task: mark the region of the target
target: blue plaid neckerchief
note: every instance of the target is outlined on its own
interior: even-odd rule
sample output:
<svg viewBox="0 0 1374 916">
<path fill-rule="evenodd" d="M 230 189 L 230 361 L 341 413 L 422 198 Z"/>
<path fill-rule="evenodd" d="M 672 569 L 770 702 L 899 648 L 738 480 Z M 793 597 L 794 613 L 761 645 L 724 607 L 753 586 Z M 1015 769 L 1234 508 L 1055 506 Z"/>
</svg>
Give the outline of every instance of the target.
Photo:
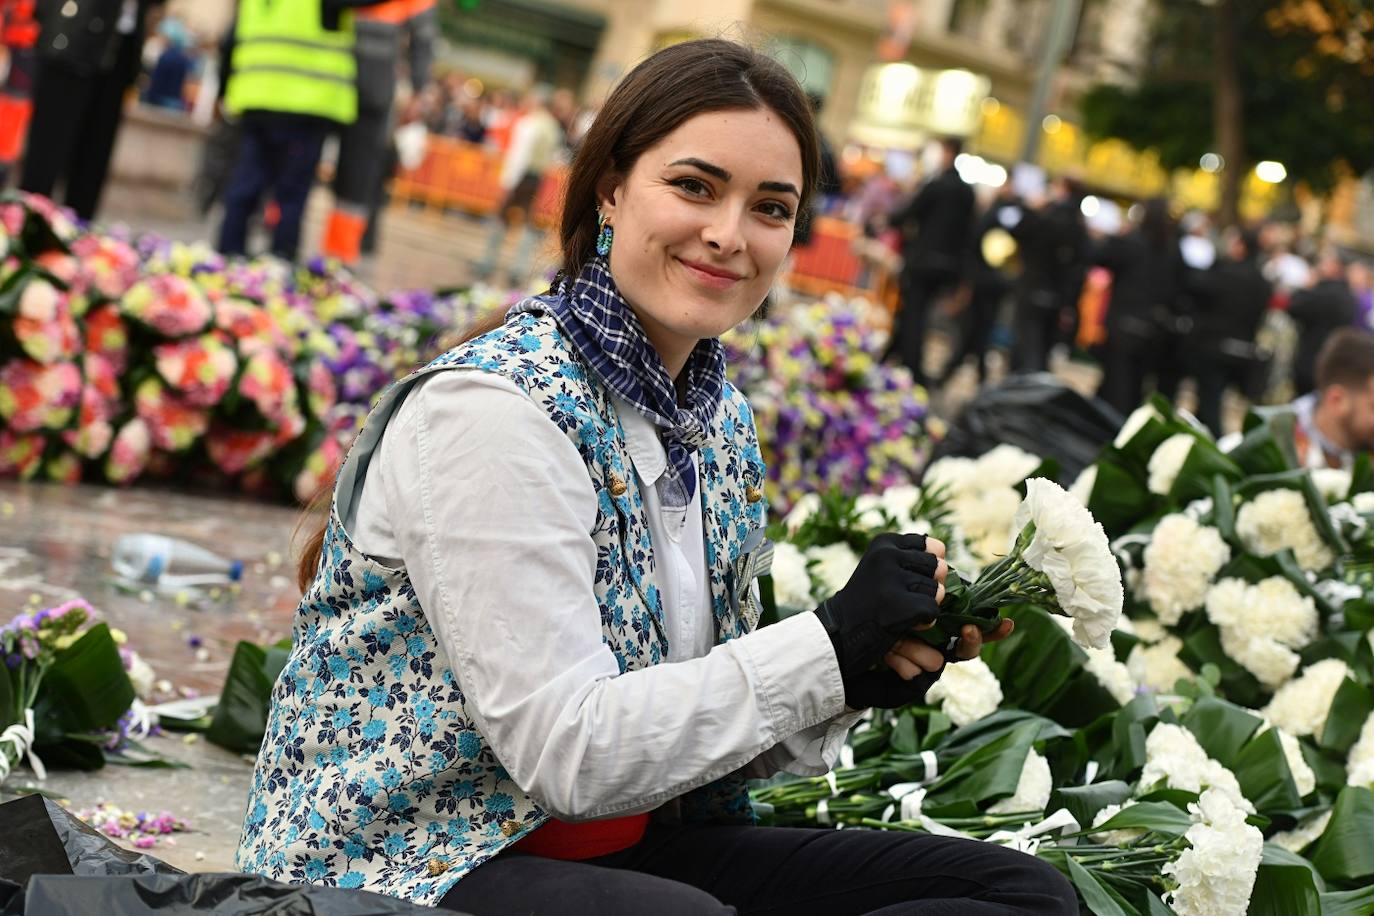
<svg viewBox="0 0 1374 916">
<path fill-rule="evenodd" d="M 705 443 L 709 426 L 722 400 L 725 374 L 724 348 L 717 339 L 703 339 L 693 350 L 685 366 L 685 406 L 679 403 L 676 387 L 635 314 L 618 291 L 604 257 L 593 258 L 576 279 L 563 278 L 549 296 L 526 300 L 510 312 L 549 312 L 574 349 L 611 391 L 659 427 L 669 460 L 661 495 L 664 506 L 683 509 L 695 495 L 696 476 L 692 453 Z"/>
</svg>

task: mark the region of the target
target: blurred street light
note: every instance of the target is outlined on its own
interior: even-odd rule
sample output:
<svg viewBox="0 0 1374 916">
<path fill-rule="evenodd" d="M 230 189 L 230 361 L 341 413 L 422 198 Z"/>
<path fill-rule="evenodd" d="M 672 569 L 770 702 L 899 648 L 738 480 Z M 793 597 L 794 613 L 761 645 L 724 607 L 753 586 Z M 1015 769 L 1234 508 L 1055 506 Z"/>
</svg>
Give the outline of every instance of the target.
<svg viewBox="0 0 1374 916">
<path fill-rule="evenodd" d="M 1282 163 L 1270 160 L 1258 162 L 1255 168 L 1256 177 L 1261 181 L 1271 184 L 1278 184 L 1283 182 L 1287 176 L 1286 169 Z"/>
</svg>

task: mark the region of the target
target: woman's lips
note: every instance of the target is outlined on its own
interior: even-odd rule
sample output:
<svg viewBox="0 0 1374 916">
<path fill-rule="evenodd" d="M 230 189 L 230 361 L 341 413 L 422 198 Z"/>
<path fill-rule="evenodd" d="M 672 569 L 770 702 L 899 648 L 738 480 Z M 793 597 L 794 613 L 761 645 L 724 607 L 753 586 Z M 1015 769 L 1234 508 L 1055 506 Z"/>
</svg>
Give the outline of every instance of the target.
<svg viewBox="0 0 1374 916">
<path fill-rule="evenodd" d="M 743 278 L 736 274 L 696 262 L 690 262 L 682 259 L 678 259 L 689 274 L 699 283 L 709 288 L 719 290 L 727 289 Z"/>
</svg>

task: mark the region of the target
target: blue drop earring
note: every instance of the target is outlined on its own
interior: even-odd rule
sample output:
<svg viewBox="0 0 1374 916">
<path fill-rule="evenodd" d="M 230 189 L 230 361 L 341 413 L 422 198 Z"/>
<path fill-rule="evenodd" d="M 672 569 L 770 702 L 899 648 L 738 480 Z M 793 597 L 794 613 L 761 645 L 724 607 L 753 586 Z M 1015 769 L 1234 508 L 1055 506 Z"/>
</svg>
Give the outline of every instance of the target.
<svg viewBox="0 0 1374 916">
<path fill-rule="evenodd" d="M 607 256 L 610 252 L 612 246 L 613 236 L 613 229 L 605 217 L 601 215 L 600 220 L 600 228 L 596 243 L 596 250 L 597 254 L 603 257 Z"/>
</svg>

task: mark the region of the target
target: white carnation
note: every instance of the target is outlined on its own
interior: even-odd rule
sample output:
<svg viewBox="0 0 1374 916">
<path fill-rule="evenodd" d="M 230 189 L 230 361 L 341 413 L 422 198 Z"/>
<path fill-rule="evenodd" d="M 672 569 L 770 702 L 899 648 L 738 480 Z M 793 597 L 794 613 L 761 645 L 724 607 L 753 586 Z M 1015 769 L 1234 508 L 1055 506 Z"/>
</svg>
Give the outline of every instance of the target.
<svg viewBox="0 0 1374 916">
<path fill-rule="evenodd" d="M 1329 809 L 1302 822 L 1293 830 L 1277 833 L 1271 837 L 1270 841 L 1291 852 L 1299 854 L 1321 836 L 1325 831 L 1332 817 L 1333 811 Z"/>
<path fill-rule="evenodd" d="M 1092 839 L 1101 844 L 1117 846 L 1127 846 L 1145 834 L 1144 829 L 1128 828 L 1126 829 L 1110 830 L 1092 834 Z M 1134 802 L 1128 801 L 1122 805 L 1111 804 L 1101 809 L 1093 819 L 1092 827 L 1095 828 L 1105 823 L 1122 811 L 1134 806 Z"/>
<path fill-rule="evenodd" d="M 1329 567 L 1335 560 L 1335 555 L 1321 537 L 1313 521 L 1302 493 L 1289 489 L 1272 489 L 1260 493 L 1252 500 L 1241 506 L 1236 519 L 1236 532 L 1249 551 L 1262 556 L 1268 556 L 1286 548 L 1292 549 L 1300 566 L 1305 570 L 1317 571 Z"/>
<path fill-rule="evenodd" d="M 1337 468 L 1318 468 L 1311 471 L 1313 481 L 1318 491 L 1327 502 L 1339 502 L 1348 494 L 1352 481 L 1351 471 Z"/>
<path fill-rule="evenodd" d="M 1316 788 L 1316 778 L 1314 772 L 1304 758 L 1299 740 L 1282 729 L 1276 729 L 1284 752 L 1286 762 L 1298 793 L 1300 797 L 1305 797 Z"/>
<path fill-rule="evenodd" d="M 980 565 L 986 565 L 1007 554 L 1015 534 L 1013 523 L 1021 498 L 1018 492 L 1011 487 L 998 487 L 967 492 L 949 502 L 951 519 L 971 552 Z"/>
<path fill-rule="evenodd" d="M 1138 408 L 1129 415 L 1114 441 L 1114 446 L 1119 449 L 1125 447 L 1137 433 L 1141 430 L 1152 420 L 1163 419 L 1157 410 L 1151 404 L 1145 404 Z"/>
<path fill-rule="evenodd" d="M 1254 806 L 1244 797 L 1234 773 L 1208 756 L 1191 732 L 1180 726 L 1167 723 L 1158 723 L 1146 739 L 1146 762 L 1139 781 L 1140 790 L 1143 791 L 1162 783 L 1169 788 L 1198 792 L 1209 788 L 1221 791 L 1237 806 L 1250 813 L 1254 813 Z"/>
<path fill-rule="evenodd" d="M 1374 713 L 1370 713 L 1364 724 L 1358 739 L 1350 751 L 1347 763 L 1347 784 L 1374 789 Z"/>
<path fill-rule="evenodd" d="M 1029 522 L 1035 525 L 1034 535 L 1021 556 L 1030 567 L 1046 574 L 1054 590 L 1059 608 L 1074 620 L 1073 636 L 1080 645 L 1104 648 L 1120 616 L 1124 599 L 1120 568 L 1102 527 L 1085 507 L 1054 482 L 1041 478 L 1027 480 L 1027 494 L 1013 521 L 1013 530 L 1022 531 Z"/>
<path fill-rule="evenodd" d="M 1230 549 L 1215 527 L 1203 526 L 1181 514 L 1171 514 L 1163 518 L 1156 526 L 1144 554 L 1144 569 L 1143 578 L 1145 597 L 1162 623 L 1169 625 L 1176 624 L 1183 614 L 1201 606 L 1217 573 L 1230 559 Z"/>
<path fill-rule="evenodd" d="M 1003 692 L 995 675 L 982 659 L 976 658 L 946 665 L 940 679 L 927 691 L 927 702 L 941 704 L 941 710 L 957 726 L 962 727 L 996 712 L 1003 699 Z"/>
<path fill-rule="evenodd" d="M 793 535 L 820 509 L 821 503 L 820 495 L 813 493 L 807 493 L 798 499 L 794 504 L 791 510 L 783 519 L 784 526 L 789 535 Z"/>
<path fill-rule="evenodd" d="M 786 542 L 775 544 L 771 570 L 774 589 L 774 601 L 779 608 L 795 611 L 809 609 L 815 602 L 810 574 L 807 568 L 807 558 L 793 545 Z"/>
<path fill-rule="evenodd" d="M 1374 491 L 1366 491 L 1354 495 L 1350 501 L 1356 511 L 1366 514 L 1374 514 Z"/>
<path fill-rule="evenodd" d="M 1164 440 L 1155 450 L 1148 463 L 1148 488 L 1151 492 L 1161 496 L 1167 496 L 1172 489 L 1176 479 L 1197 439 L 1188 433 L 1178 433 Z"/>
<path fill-rule="evenodd" d="M 1043 811 L 1048 803 L 1052 788 L 1052 780 L 1049 764 L 1045 758 L 1032 749 L 1028 753 L 1021 772 L 1015 792 L 1012 796 L 1001 800 L 994 804 L 988 809 L 988 813 L 994 815 Z"/>
<path fill-rule="evenodd" d="M 1200 522 L 1212 513 L 1214 508 L 1213 500 L 1209 497 L 1203 497 L 1190 502 L 1183 508 L 1183 514 L 1196 521 Z"/>
<path fill-rule="evenodd" d="M 927 489 L 943 489 L 948 498 L 953 498 L 978 489 L 980 484 L 976 477 L 976 465 L 973 459 L 961 457 L 945 457 L 928 465 L 923 476 L 922 485 Z"/>
<path fill-rule="evenodd" d="M 859 562 L 859 557 L 847 543 L 841 543 L 812 547 L 806 551 L 808 564 L 819 582 L 824 595 L 833 595 L 842 589 L 848 582 Z"/>
<path fill-rule="evenodd" d="M 1177 656 L 1184 646 L 1178 637 L 1170 635 L 1153 644 L 1138 644 L 1132 649 L 1126 664 L 1131 675 L 1142 687 L 1160 693 L 1170 693 L 1179 679 L 1191 680 L 1195 674 Z"/>
<path fill-rule="evenodd" d="M 1097 480 L 1098 468 L 1095 463 L 1085 468 L 1079 474 L 1070 488 L 1070 493 L 1086 506 L 1090 504 L 1091 496 Z"/>
<path fill-rule="evenodd" d="M 1014 488 L 1020 484 L 1041 465 L 1042 459 L 1015 446 L 1007 444 L 1000 444 L 976 460 L 974 468 L 975 479 L 978 485 L 984 487 L 1002 486 Z"/>
<path fill-rule="evenodd" d="M 881 494 L 881 506 L 898 524 L 902 531 L 915 531 L 920 530 L 914 527 L 918 521 L 912 516 L 923 497 L 921 489 L 911 485 L 902 485 L 889 488 Z"/>
<path fill-rule="evenodd" d="M 1131 621 L 1134 633 L 1143 643 L 1152 644 L 1159 642 L 1171 634 L 1168 630 L 1159 620 L 1152 618 L 1142 618 Z"/>
<path fill-rule="evenodd" d="M 863 494 L 856 499 L 854 508 L 857 516 L 857 524 L 862 528 L 878 532 L 887 531 L 888 525 L 883 497 L 876 494 Z"/>
<path fill-rule="evenodd" d="M 1276 690 L 1291 679 L 1301 660 L 1298 654 L 1276 641 L 1264 637 L 1249 635 L 1232 628 L 1222 628 L 1220 632 L 1222 648 L 1226 655 L 1244 668 L 1269 690 Z"/>
<path fill-rule="evenodd" d="M 1202 793 L 1197 803 L 1188 806 L 1195 822 L 1185 835 L 1191 846 L 1173 862 L 1166 864 L 1162 870 L 1177 881 L 1178 887 L 1167 895 L 1166 903 L 1180 916 L 1245 916 L 1263 851 L 1263 836 L 1258 829 L 1246 823 L 1245 812 L 1237 808 L 1230 799 L 1214 789 Z"/>
<path fill-rule="evenodd" d="M 1321 735 L 1334 696 L 1350 672 L 1348 668 L 1340 659 L 1326 659 L 1317 662 L 1304 669 L 1300 676 L 1280 687 L 1262 713 L 1264 717 L 1294 736 Z"/>
</svg>

